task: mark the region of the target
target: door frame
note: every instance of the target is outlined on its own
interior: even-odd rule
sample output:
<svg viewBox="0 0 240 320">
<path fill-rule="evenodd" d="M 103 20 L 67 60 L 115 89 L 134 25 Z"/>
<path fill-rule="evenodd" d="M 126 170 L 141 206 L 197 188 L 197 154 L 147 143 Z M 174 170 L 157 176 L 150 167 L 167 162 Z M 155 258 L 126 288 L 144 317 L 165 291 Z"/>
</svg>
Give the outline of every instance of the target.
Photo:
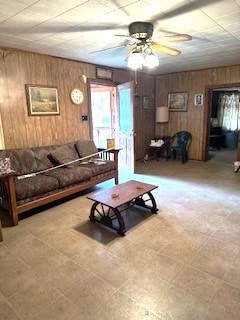
<svg viewBox="0 0 240 320">
<path fill-rule="evenodd" d="M 203 161 L 207 162 L 208 150 L 209 143 L 210 125 L 210 120 L 212 105 L 212 96 L 211 94 L 213 89 L 229 88 L 234 87 L 240 87 L 240 82 L 236 83 L 218 84 L 213 85 L 205 86 L 205 99 L 206 103 L 205 104 L 206 106 L 204 110 L 203 123 L 203 138 L 202 157 Z M 238 146 L 238 155 L 240 152 L 240 143 Z"/>
<path fill-rule="evenodd" d="M 87 83 L 88 101 L 88 106 L 89 124 L 90 138 L 93 139 L 93 123 L 92 119 L 91 102 L 91 84 L 93 84 L 101 86 L 116 87 L 120 83 L 107 80 L 101 79 L 89 79 L 88 77 Z"/>
</svg>

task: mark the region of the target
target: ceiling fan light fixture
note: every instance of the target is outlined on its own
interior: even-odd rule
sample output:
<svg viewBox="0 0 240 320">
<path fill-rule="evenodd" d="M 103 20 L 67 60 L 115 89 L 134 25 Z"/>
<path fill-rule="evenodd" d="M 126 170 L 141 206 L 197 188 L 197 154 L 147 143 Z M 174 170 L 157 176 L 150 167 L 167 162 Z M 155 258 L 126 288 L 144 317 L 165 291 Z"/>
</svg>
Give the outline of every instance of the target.
<svg viewBox="0 0 240 320">
<path fill-rule="evenodd" d="M 145 66 L 149 68 L 153 68 L 157 66 L 159 66 L 159 60 L 157 56 L 155 54 L 151 53 L 150 54 L 145 56 L 144 63 Z"/>
<path fill-rule="evenodd" d="M 132 69 L 135 69 L 142 68 L 142 66 L 144 62 L 144 58 L 141 52 L 134 52 L 129 56 L 128 61 L 128 67 Z"/>
</svg>

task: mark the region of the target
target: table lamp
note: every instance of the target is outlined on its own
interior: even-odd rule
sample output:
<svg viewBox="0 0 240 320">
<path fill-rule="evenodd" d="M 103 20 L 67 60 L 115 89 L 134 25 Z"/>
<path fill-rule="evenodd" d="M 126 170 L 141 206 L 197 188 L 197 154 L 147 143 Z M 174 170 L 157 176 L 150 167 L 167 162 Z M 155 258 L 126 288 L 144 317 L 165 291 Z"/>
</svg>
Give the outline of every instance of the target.
<svg viewBox="0 0 240 320">
<path fill-rule="evenodd" d="M 164 123 L 167 123 L 169 120 L 169 108 L 165 106 L 161 106 L 156 108 L 156 122 L 159 123 L 160 123 L 160 135 L 162 136 L 164 133 L 164 125 L 165 127 Z"/>
</svg>

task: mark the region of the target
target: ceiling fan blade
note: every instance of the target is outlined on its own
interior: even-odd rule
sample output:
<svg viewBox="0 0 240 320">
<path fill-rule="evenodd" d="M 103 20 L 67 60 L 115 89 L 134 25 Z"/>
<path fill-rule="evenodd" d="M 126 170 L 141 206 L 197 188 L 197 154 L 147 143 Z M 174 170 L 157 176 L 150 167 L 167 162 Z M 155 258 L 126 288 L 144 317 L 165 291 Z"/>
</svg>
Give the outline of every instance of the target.
<svg viewBox="0 0 240 320">
<path fill-rule="evenodd" d="M 192 40 L 192 37 L 190 35 L 186 34 L 175 34 L 177 35 L 173 35 L 159 38 L 162 40 L 160 41 L 175 42 L 179 42 Z"/>
<path fill-rule="evenodd" d="M 130 45 L 132 44 L 124 44 L 120 45 L 112 47 L 102 49 L 90 52 L 89 53 L 89 54 L 93 54 L 95 53 L 108 51 L 116 49 L 125 47 Z"/>
<path fill-rule="evenodd" d="M 126 27 L 127 29 L 127 26 L 120 25 L 112 23 L 97 23 L 93 24 L 91 23 L 87 23 L 77 24 L 77 22 L 76 21 L 76 25 L 70 26 L 66 24 L 62 23 L 56 24 L 51 25 L 50 23 L 43 23 L 37 26 L 37 28 L 32 28 L 35 34 L 36 33 L 53 33 L 51 34 L 58 33 L 84 33 L 91 33 L 95 32 L 97 33 L 106 31 L 106 32 L 110 31 L 111 32 L 114 30 L 118 30 L 121 28 Z M 28 32 L 28 29 L 25 31 Z"/>
<path fill-rule="evenodd" d="M 167 46 L 162 45 L 157 43 L 152 43 L 151 46 L 150 46 L 153 51 L 160 53 L 165 53 L 172 56 L 176 56 L 182 53 L 180 52 L 182 51 L 176 50 L 178 49 L 171 48 Z"/>
<path fill-rule="evenodd" d="M 211 5 L 215 3 L 221 2 L 224 0 L 191 0 L 191 2 L 184 2 L 184 4 L 176 5 L 174 9 L 166 12 L 162 13 L 156 15 L 151 19 L 153 23 L 158 21 L 159 20 L 173 18 L 182 14 L 185 14 L 194 10 L 197 8 L 200 9 L 205 7 L 206 6 Z"/>
<path fill-rule="evenodd" d="M 127 40 L 131 42 L 131 45 L 133 45 L 141 42 L 141 40 L 134 38 L 128 35 L 114 34 L 114 36 L 121 37 L 123 37 Z"/>
<path fill-rule="evenodd" d="M 136 49 L 137 48 L 134 48 L 130 50 L 127 55 L 125 59 L 125 61 L 129 61 L 128 60 L 130 56 Z"/>
</svg>

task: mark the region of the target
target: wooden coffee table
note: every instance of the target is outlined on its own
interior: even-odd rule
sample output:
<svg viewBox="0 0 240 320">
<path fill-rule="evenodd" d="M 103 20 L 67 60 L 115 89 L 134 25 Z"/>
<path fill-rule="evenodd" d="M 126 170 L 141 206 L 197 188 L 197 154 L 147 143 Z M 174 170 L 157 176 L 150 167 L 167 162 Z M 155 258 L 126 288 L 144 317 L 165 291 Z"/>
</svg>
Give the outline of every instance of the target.
<svg viewBox="0 0 240 320">
<path fill-rule="evenodd" d="M 139 206 L 149 210 L 153 213 L 157 213 L 158 209 L 157 210 L 156 202 L 151 192 L 153 190 L 157 188 L 157 186 L 133 180 L 131 180 L 124 183 L 115 186 L 106 190 L 102 190 L 95 193 L 87 197 L 89 199 L 94 201 L 93 206 L 92 204 L 90 215 L 89 217 L 92 222 L 96 221 L 117 231 L 119 235 L 125 235 L 126 230 L 124 220 L 121 214 L 121 212 L 132 206 Z M 118 223 L 114 225 L 115 219 Z M 148 204 L 146 203 L 151 202 Z"/>
</svg>

